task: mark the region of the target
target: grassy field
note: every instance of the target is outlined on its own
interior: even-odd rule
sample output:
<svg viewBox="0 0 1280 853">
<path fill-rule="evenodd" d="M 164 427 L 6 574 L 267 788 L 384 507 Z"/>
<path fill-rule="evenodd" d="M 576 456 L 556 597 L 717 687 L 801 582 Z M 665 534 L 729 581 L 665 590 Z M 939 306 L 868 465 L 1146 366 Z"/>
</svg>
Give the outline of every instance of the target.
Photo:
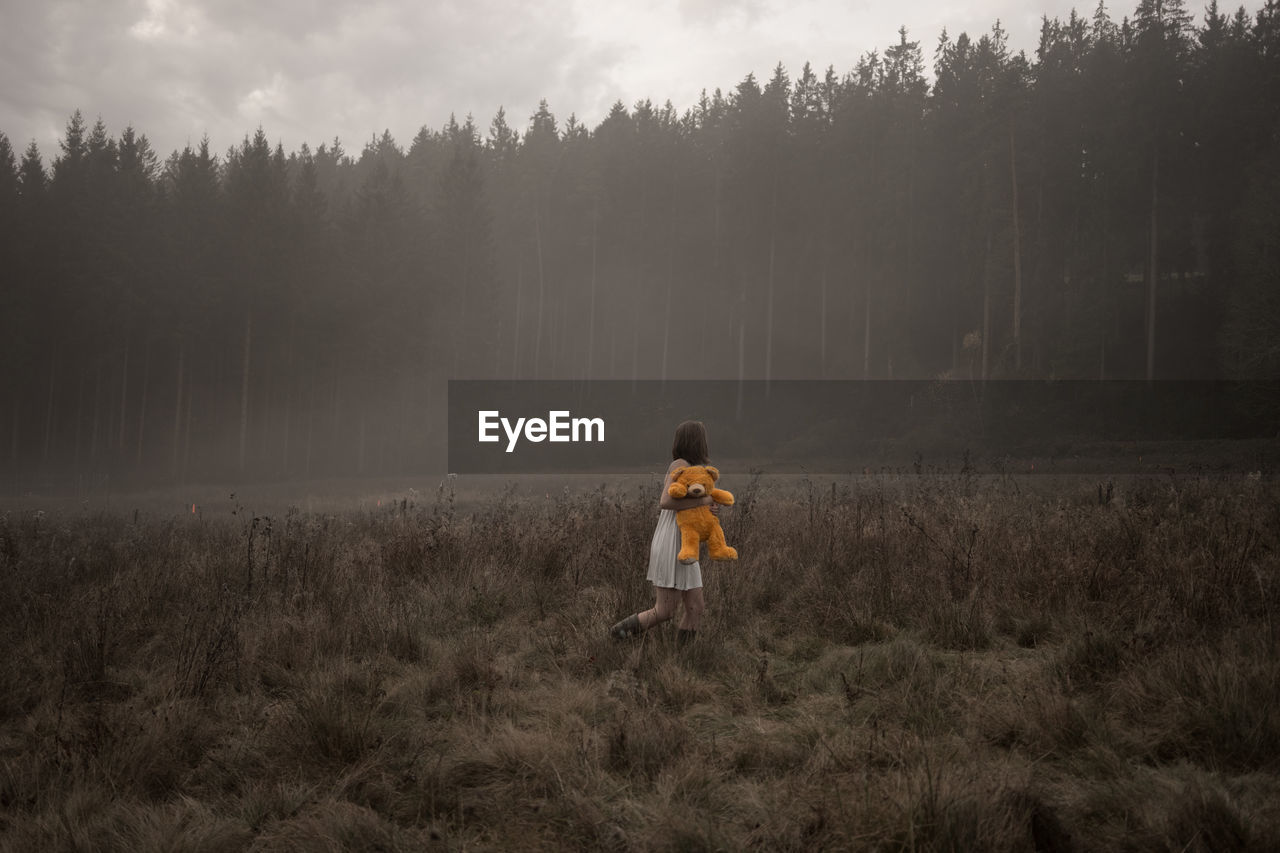
<svg viewBox="0 0 1280 853">
<path fill-rule="evenodd" d="M 517 489 L 459 500 L 447 485 L 438 494 L 378 493 L 349 508 L 316 500 L 256 514 L 224 495 L 199 502 L 195 514 L 157 499 L 143 508 L 10 507 L 0 518 L 0 850 L 362 850 L 483 849 L 1280 850 L 1280 486 L 1265 477 L 1151 477 L 1120 480 L 945 474 L 824 481 L 751 479 L 725 474 L 740 502 L 721 517 L 741 561 L 704 567 L 709 610 L 696 643 L 679 650 L 670 625 L 621 644 L 604 638 L 609 623 L 652 602 L 644 570 L 657 507 L 654 484 L 639 481 L 612 489 Z"/>
</svg>

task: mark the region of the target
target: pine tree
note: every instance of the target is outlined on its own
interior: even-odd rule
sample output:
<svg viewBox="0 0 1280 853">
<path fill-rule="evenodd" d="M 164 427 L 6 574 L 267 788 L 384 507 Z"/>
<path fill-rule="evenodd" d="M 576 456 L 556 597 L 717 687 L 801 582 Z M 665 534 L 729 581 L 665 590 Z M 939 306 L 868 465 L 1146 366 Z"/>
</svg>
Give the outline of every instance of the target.
<svg viewBox="0 0 1280 853">
<path fill-rule="evenodd" d="M 32 348 L 29 332 L 33 322 L 31 281 L 24 271 L 22 235 L 18 162 L 7 136 L 0 132 L 0 269 L 5 270 L 7 284 L 0 288 L 0 358 L 5 364 L 17 365 L 27 358 Z M 0 447 L 0 471 L 9 471 L 11 476 L 18 463 L 21 402 L 23 383 L 18 371 L 10 370 L 0 381 L 0 397 L 10 416 L 0 423 L 0 436 L 7 439 Z"/>
<path fill-rule="evenodd" d="M 1145 133 L 1139 139 L 1147 154 L 1149 197 L 1149 254 L 1146 272 L 1147 288 L 1146 313 L 1146 379 L 1150 382 L 1155 376 L 1158 283 L 1160 276 L 1160 229 L 1161 187 L 1171 185 L 1168 175 L 1183 153 L 1179 148 L 1184 137 L 1185 107 L 1181 82 L 1185 77 L 1189 43 L 1188 34 L 1190 19 L 1181 0 L 1141 0 L 1134 19 L 1134 37 L 1130 50 L 1134 111 Z M 1161 181 L 1162 163 L 1167 177 Z"/>
<path fill-rule="evenodd" d="M 151 358 L 158 364 L 167 364 L 174 368 L 174 396 L 163 414 L 172 413 L 167 466 L 172 476 L 180 476 L 189 434 L 183 424 L 190 411 L 194 385 L 191 375 L 200 355 L 223 344 L 230 333 L 230 320 L 214 310 L 225 302 L 233 272 L 224 249 L 232 235 L 226 218 L 225 198 L 219 182 L 221 163 L 211 152 L 207 136 L 194 150 L 190 146 L 168 158 L 161 181 L 167 251 L 162 263 L 168 274 L 157 291 L 157 301 L 166 320 L 153 345 L 162 354 Z M 148 431 L 147 413 L 160 408 L 149 401 L 149 394 L 142 393 L 135 463 L 160 463 L 163 458 L 154 445 L 163 443 L 159 430 Z M 207 395 L 223 402 L 223 387 L 207 388 Z M 151 374 L 144 369 L 144 390 Z M 157 369 L 157 384 L 166 380 Z M 216 407 L 211 414 L 222 415 Z"/>
<path fill-rule="evenodd" d="M 1280 184 L 1280 145 L 1274 145 L 1270 152 L 1250 169 L 1247 194 L 1241 209 L 1241 230 L 1238 237 L 1235 264 L 1241 275 L 1232 293 L 1221 335 L 1224 366 L 1229 378 L 1245 380 L 1280 380 L 1280 289 L 1275 285 L 1280 279 Z M 1274 415 L 1278 400 L 1269 400 L 1269 412 Z"/>
<path fill-rule="evenodd" d="M 490 221 L 480 164 L 478 139 L 472 133 L 454 137 L 452 158 L 440 180 L 435 213 L 438 224 L 437 266 L 443 289 L 439 310 L 450 319 L 448 332 L 451 343 L 451 376 L 476 375 L 474 364 L 463 369 L 465 354 L 469 352 L 485 352 L 497 345 L 491 325 L 484 313 L 494 299 Z"/>
<path fill-rule="evenodd" d="M 519 134 L 508 125 L 505 115 L 505 111 L 501 105 L 491 123 L 486 144 L 497 169 L 501 171 L 515 154 L 519 140 Z"/>
<path fill-rule="evenodd" d="M 551 261 L 552 234 L 555 224 L 552 219 L 552 205 L 561 149 L 556 120 L 549 107 L 544 98 L 531 118 L 520 151 L 520 170 L 522 178 L 522 207 L 525 211 L 525 234 L 531 234 L 534 252 L 537 289 L 533 336 L 534 344 L 531 366 L 533 378 L 538 378 L 543 367 L 543 347 L 548 299 L 548 265 Z"/>
</svg>

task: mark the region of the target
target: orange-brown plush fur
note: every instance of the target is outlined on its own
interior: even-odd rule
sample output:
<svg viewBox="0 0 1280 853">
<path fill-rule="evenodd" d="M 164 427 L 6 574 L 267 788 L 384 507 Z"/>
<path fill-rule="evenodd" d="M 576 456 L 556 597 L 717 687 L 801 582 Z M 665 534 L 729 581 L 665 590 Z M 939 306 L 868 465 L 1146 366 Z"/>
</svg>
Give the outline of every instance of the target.
<svg viewBox="0 0 1280 853">
<path fill-rule="evenodd" d="M 697 562 L 700 542 L 707 541 L 710 560 L 733 560 L 738 558 L 737 550 L 727 545 L 721 525 L 708 505 L 677 511 L 677 522 L 682 538 L 678 559 L 685 564 Z M 719 476 L 719 470 L 710 466 L 691 466 L 675 469 L 671 474 L 672 482 L 667 491 L 674 498 L 710 496 L 716 502 L 723 505 L 733 505 L 735 499 L 730 492 L 713 487 Z"/>
</svg>

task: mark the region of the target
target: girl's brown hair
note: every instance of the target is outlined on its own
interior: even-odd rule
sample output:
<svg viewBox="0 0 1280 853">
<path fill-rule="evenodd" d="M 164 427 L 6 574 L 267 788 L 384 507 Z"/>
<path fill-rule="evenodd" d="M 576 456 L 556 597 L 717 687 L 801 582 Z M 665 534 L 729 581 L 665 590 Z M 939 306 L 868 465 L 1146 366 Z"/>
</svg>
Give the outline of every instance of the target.
<svg viewBox="0 0 1280 853">
<path fill-rule="evenodd" d="M 672 448 L 672 460 L 683 459 L 691 465 L 705 465 L 709 460 L 709 454 L 706 429 L 701 421 L 687 420 L 678 425 L 675 432 Z"/>
</svg>

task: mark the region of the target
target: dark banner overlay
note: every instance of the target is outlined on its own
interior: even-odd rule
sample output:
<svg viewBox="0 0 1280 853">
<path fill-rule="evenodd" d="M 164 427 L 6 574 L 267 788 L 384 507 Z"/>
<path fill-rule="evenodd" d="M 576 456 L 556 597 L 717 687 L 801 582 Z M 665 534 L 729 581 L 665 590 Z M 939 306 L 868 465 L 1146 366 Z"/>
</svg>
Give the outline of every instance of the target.
<svg viewBox="0 0 1280 853">
<path fill-rule="evenodd" d="M 1057 472 L 1147 470 L 1154 453 L 1194 468 L 1256 463 L 1226 451 L 1247 441 L 1255 458 L 1276 438 L 1280 383 L 1093 381 L 825 381 L 821 380 L 539 381 L 450 380 L 448 390 L 448 466 L 452 473 L 537 474 L 643 471 L 667 461 L 675 427 L 686 418 L 704 422 L 715 462 L 770 472 L 855 473 L 886 465 L 943 465 L 963 459 L 1020 460 L 1049 460 Z"/>
</svg>

